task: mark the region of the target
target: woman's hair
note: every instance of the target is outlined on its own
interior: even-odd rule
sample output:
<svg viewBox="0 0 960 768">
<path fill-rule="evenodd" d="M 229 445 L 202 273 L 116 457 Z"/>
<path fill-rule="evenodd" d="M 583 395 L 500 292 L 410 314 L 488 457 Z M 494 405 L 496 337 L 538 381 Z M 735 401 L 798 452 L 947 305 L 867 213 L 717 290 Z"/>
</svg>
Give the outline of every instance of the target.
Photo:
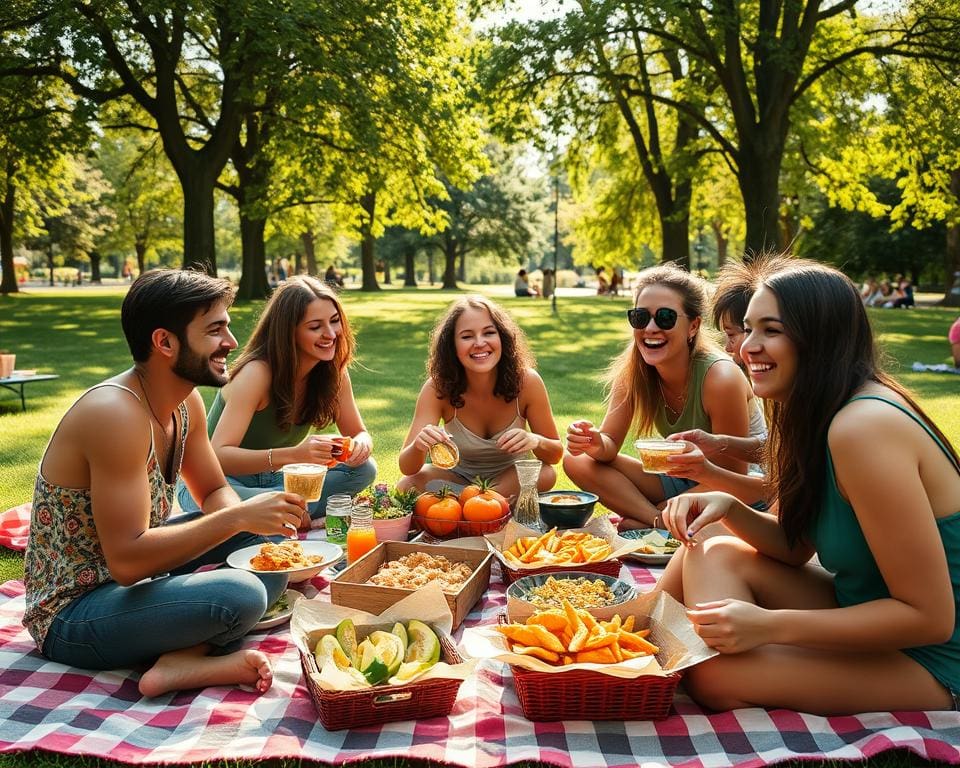
<svg viewBox="0 0 960 768">
<path fill-rule="evenodd" d="M 263 360 L 271 370 L 270 397 L 275 406 L 278 427 L 289 429 L 292 425 L 310 424 L 319 428 L 335 422 L 338 412 L 340 386 L 343 372 L 355 358 L 355 340 L 347 317 L 337 295 L 332 289 L 314 277 L 302 275 L 289 278 L 278 286 L 266 304 L 251 336 L 231 371 L 231 379 L 251 360 Z M 319 361 L 308 373 L 304 395 L 296 413 L 295 382 L 299 359 L 296 330 L 310 304 L 317 299 L 333 302 L 341 321 L 341 332 L 337 340 L 333 361 Z"/>
<path fill-rule="evenodd" d="M 523 332 L 512 318 L 497 304 L 482 296 L 473 295 L 461 298 L 454 302 L 432 331 L 430 352 L 427 364 L 427 373 L 432 379 L 439 399 L 447 399 L 455 409 L 464 406 L 463 394 L 467 386 L 466 372 L 457 355 L 455 331 L 457 321 L 466 309 L 478 309 L 487 311 L 499 334 L 501 345 L 501 357 L 498 363 L 494 394 L 508 402 L 515 400 L 519 395 L 525 371 L 535 364 Z"/>
<path fill-rule="evenodd" d="M 621 392 L 625 394 L 626 404 L 633 416 L 632 424 L 638 435 L 650 434 L 653 430 L 655 414 L 662 400 L 659 376 L 656 368 L 647 364 L 640 353 L 632 333 L 629 343 L 608 367 L 604 379 L 607 386 L 607 404 Z M 702 318 L 707 308 L 707 297 L 704 281 L 672 263 L 668 263 L 646 269 L 639 273 L 634 284 L 634 306 L 641 291 L 648 286 L 661 285 L 677 293 L 681 299 L 684 313 L 690 318 Z M 691 366 L 695 356 L 709 352 L 720 352 L 719 347 L 698 329 L 689 345 Z"/>
<path fill-rule="evenodd" d="M 878 356 L 870 324 L 858 289 L 849 278 L 833 268 L 804 260 L 790 259 L 785 267 L 783 260 L 756 264 L 755 288 L 766 287 L 776 296 L 784 331 L 797 349 L 796 375 L 788 398 L 773 403 L 767 448 L 770 481 L 778 499 L 780 520 L 789 542 L 794 543 L 806 536 L 822 504 L 827 472 L 826 450 L 829 425 L 840 408 L 868 381 L 876 382 L 894 391 L 904 398 L 957 460 L 956 454 L 948 440 L 903 387 L 878 367 Z"/>
</svg>

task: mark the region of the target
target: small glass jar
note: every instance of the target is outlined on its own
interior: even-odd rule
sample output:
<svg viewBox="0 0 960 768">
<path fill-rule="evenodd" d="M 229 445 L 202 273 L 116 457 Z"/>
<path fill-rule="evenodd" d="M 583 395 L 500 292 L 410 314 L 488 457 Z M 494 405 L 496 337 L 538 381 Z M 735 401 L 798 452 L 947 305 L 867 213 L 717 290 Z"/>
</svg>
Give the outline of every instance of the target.
<svg viewBox="0 0 960 768">
<path fill-rule="evenodd" d="M 373 526 L 373 516 L 372 507 L 368 505 L 356 505 L 352 508 L 346 540 L 347 561 L 352 564 L 378 545 L 376 532 Z"/>
<path fill-rule="evenodd" d="M 352 500 L 349 494 L 333 494 L 326 501 L 326 537 L 329 542 L 345 546 L 347 539 L 347 533 L 352 511 Z"/>
<path fill-rule="evenodd" d="M 525 459 L 515 462 L 520 489 L 515 507 L 514 518 L 517 523 L 533 528 L 538 528 L 540 524 L 539 513 L 539 493 L 537 489 L 537 484 L 542 464 L 541 460 L 531 459 Z"/>
</svg>

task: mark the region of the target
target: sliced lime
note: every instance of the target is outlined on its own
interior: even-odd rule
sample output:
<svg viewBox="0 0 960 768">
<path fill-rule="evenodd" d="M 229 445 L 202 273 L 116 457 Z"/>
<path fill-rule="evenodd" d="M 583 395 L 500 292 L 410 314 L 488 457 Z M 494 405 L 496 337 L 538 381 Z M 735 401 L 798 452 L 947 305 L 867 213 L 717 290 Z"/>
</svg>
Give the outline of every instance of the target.
<svg viewBox="0 0 960 768">
<path fill-rule="evenodd" d="M 379 658 L 377 646 L 367 638 L 359 644 L 357 650 L 359 661 L 358 667 L 368 682 L 374 685 L 385 680 L 389 677 L 388 666 Z"/>
<path fill-rule="evenodd" d="M 431 665 L 439 661 L 441 649 L 439 639 L 434 631 L 426 624 L 418 620 L 412 620 L 407 624 L 408 643 L 404 659 L 405 662 L 427 662 Z"/>
<path fill-rule="evenodd" d="M 348 618 L 340 622 L 337 626 L 335 631 L 336 639 L 339 643 L 341 647 L 355 667 L 359 667 L 357 653 L 358 644 L 356 630 L 355 626 L 352 620 Z"/>
</svg>

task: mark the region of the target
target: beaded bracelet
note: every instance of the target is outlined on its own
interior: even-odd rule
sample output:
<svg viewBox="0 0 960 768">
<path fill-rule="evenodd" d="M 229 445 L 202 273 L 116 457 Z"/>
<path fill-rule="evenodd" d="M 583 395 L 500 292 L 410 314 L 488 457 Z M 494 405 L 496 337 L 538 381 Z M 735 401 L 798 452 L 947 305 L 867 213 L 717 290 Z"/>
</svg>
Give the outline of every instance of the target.
<svg viewBox="0 0 960 768">
<path fill-rule="evenodd" d="M 268 464 L 270 469 L 273 470 L 275 469 L 272 459 L 272 448 L 268 448 L 267 453 Z"/>
</svg>

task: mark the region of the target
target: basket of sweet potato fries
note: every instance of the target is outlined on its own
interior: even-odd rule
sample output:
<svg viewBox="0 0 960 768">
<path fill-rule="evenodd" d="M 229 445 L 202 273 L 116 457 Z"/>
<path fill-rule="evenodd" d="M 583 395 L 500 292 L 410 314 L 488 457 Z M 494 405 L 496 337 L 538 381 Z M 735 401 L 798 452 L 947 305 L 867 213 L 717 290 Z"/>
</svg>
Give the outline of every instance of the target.
<svg viewBox="0 0 960 768">
<path fill-rule="evenodd" d="M 622 562 L 615 556 L 616 531 L 564 530 L 553 529 L 541 534 L 533 535 L 533 531 L 514 524 L 508 524 L 505 535 L 499 538 L 501 549 L 494 548 L 499 560 L 504 583 L 511 584 L 522 576 L 555 573 L 574 570 L 613 576 L 619 576 Z"/>
</svg>

